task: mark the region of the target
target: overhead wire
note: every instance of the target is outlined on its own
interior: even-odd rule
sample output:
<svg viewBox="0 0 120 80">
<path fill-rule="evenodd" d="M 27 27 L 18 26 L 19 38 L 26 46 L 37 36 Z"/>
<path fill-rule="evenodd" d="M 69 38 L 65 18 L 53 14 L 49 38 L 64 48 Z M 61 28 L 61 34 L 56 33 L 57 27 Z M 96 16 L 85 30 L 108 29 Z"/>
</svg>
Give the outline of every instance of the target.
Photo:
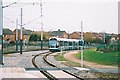
<svg viewBox="0 0 120 80">
<path fill-rule="evenodd" d="M 17 2 L 21 1 L 19 0 L 17 1 L 12 3 L 5 6 L 2 6 L 2 8 L 6 8 L 15 4 L 17 4 Z"/>
<path fill-rule="evenodd" d="M 14 2 L 2 7 L 2 8 L 13 7 L 14 3 L 15 4 L 18 4 L 14 6 L 15 8 L 17 5 L 21 5 L 21 6 L 25 5 L 25 6 L 30 5 L 34 5 L 32 6 L 37 5 L 41 6 L 45 3 L 43 1 L 42 4 L 38 2 L 28 3 L 21 2 L 20 4 L 20 0 L 19 0 L 15 2 Z M 44 15 L 40 14 L 42 15 L 38 17 L 33 19 L 34 20 L 28 21 L 28 22 L 23 24 L 22 26 L 25 26 L 32 23 L 37 20 L 41 18 L 41 17 Z M 7 17 L 3 16 L 3 17 L 12 23 L 16 24 L 16 22 Z M 42 13 L 42 7 L 41 8 L 41 12 Z M 18 24 L 19 26 L 21 25 L 19 24 Z M 19 7 L 21 7 L 19 6 L 17 6 Z M 41 24 L 43 24 L 42 22 Z"/>
<path fill-rule="evenodd" d="M 31 2 L 31 3 L 28 3 L 28 2 L 18 2 L 18 1 L 17 2 L 11 3 L 9 5 L 6 6 L 3 6 L 4 9 L 5 7 L 21 7 L 22 6 L 23 7 L 23 6 L 29 6 L 29 5 L 33 5 L 33 6 L 38 5 L 39 7 L 40 3 L 39 2 Z M 17 4 L 17 5 L 13 6 L 13 4 Z M 7 3 L 7 2 L 4 2 Z M 20 0 L 19 0 L 20 1 Z M 44 3 L 43 4 L 44 4 Z M 19 5 L 19 6 L 18 6 Z"/>
<path fill-rule="evenodd" d="M 28 22 L 22 25 L 23 26 L 24 26 L 33 22 L 41 18 L 40 16 L 36 18 L 35 18 Z"/>
<path fill-rule="evenodd" d="M 3 16 L 4 18 L 5 19 L 11 22 L 11 23 L 16 24 L 16 22 L 7 17 Z M 19 26 L 21 25 L 19 24 L 18 24 Z"/>
<path fill-rule="evenodd" d="M 27 25 L 41 18 L 40 16 L 36 18 L 35 18 L 30 21 L 29 21 L 26 23 L 21 26 L 23 26 Z M 15 22 L 9 18 L 4 16 L 3 17 L 8 20 L 12 23 L 16 23 L 15 24 L 17 23 Z M 20 25 L 19 23 L 18 25 Z"/>
</svg>

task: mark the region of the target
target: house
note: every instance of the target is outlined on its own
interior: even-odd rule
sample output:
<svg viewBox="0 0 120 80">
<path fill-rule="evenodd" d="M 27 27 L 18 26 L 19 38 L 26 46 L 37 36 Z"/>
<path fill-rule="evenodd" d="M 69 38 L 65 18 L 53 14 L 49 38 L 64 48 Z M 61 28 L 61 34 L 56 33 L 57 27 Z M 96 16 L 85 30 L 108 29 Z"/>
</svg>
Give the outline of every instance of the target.
<svg viewBox="0 0 120 80">
<path fill-rule="evenodd" d="M 99 34 L 101 33 L 92 32 L 92 38 L 94 39 L 98 39 L 103 40 L 104 34 L 103 33 Z"/>
<path fill-rule="evenodd" d="M 32 33 L 32 31 L 30 30 L 24 29 L 23 27 L 22 32 L 23 30 L 22 34 L 23 32 L 22 38 L 23 42 L 24 40 L 28 41 L 30 36 Z M 20 39 L 20 29 L 18 29 L 18 42 Z M 16 39 L 16 28 L 13 32 L 15 35 L 15 41 Z"/>
<path fill-rule="evenodd" d="M 81 32 L 74 32 L 70 34 L 69 37 L 71 39 L 81 39 Z"/>
<path fill-rule="evenodd" d="M 68 38 L 68 33 L 67 35 L 66 31 L 60 31 L 60 29 L 57 30 L 59 31 L 52 31 L 51 33 L 51 37 L 55 37 L 64 38 Z"/>
<path fill-rule="evenodd" d="M 9 29 L 7 28 L 3 28 L 3 41 L 5 41 L 10 42 L 15 41 L 15 36 L 13 32 Z"/>
<path fill-rule="evenodd" d="M 43 31 L 43 35 L 44 39 L 48 40 L 51 36 L 51 32 L 49 32 Z M 41 35 L 41 31 L 37 31 L 33 32 L 33 34 L 36 34 Z"/>
<path fill-rule="evenodd" d="M 83 32 L 83 38 L 86 39 L 96 39 L 97 38 L 102 39 L 102 36 L 101 35 L 97 33 L 88 32 L 84 33 L 86 32 Z M 81 32 L 74 32 L 70 34 L 69 37 L 69 38 L 74 39 L 81 39 Z"/>
<path fill-rule="evenodd" d="M 111 37 L 111 41 L 119 40 L 118 39 L 118 35 L 117 34 L 113 34 L 112 32 Z"/>
</svg>

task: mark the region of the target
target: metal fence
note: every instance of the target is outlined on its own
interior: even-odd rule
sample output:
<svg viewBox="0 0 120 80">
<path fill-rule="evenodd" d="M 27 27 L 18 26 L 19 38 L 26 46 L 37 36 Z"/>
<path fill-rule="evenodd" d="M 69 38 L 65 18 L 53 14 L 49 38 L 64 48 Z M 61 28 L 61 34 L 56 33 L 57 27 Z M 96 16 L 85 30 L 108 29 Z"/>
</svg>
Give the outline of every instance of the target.
<svg viewBox="0 0 120 80">
<path fill-rule="evenodd" d="M 23 41 L 22 47 L 22 51 L 26 51 L 37 50 L 41 50 L 41 46 L 41 42 L 26 42 L 24 43 Z M 16 45 L 16 41 L 15 43 L 3 43 L 3 53 L 14 52 L 16 52 L 16 47 L 17 49 Z M 43 42 L 42 46 L 43 44 L 43 48 L 42 49 L 48 49 L 48 41 L 43 41 Z M 18 42 L 18 51 L 20 51 L 20 42 Z"/>
</svg>

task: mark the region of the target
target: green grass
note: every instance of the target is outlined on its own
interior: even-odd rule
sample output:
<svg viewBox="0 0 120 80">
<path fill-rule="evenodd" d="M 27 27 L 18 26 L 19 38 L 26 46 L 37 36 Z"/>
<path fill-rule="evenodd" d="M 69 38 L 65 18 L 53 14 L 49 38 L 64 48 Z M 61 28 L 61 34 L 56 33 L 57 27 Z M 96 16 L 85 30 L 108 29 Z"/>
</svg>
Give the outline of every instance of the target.
<svg viewBox="0 0 120 80">
<path fill-rule="evenodd" d="M 63 55 L 59 53 L 60 54 L 55 55 L 55 59 L 58 61 L 61 61 L 61 63 L 67 66 L 72 67 L 79 67 L 81 65 L 78 63 L 66 60 Z"/>
<path fill-rule="evenodd" d="M 69 61 L 65 61 L 67 62 L 60 62 L 63 64 L 70 67 L 80 67 L 81 66 L 80 63 Z"/>
<path fill-rule="evenodd" d="M 17 51 L 13 50 L 3 50 L 4 55 L 5 54 L 14 53 Z"/>
<path fill-rule="evenodd" d="M 92 50 L 90 49 L 86 50 L 84 50 L 84 51 L 83 55 L 84 53 L 83 57 L 84 55 L 84 60 L 97 63 L 99 64 L 108 65 L 116 65 L 117 67 L 118 63 L 118 53 L 120 52 L 114 52 L 106 53 L 98 52 L 93 49 Z M 79 54 L 75 54 L 76 57 L 79 58 L 80 58 L 80 52 Z"/>
<path fill-rule="evenodd" d="M 55 55 L 56 60 L 59 61 L 66 61 L 66 60 L 63 55 L 59 54 Z"/>
</svg>

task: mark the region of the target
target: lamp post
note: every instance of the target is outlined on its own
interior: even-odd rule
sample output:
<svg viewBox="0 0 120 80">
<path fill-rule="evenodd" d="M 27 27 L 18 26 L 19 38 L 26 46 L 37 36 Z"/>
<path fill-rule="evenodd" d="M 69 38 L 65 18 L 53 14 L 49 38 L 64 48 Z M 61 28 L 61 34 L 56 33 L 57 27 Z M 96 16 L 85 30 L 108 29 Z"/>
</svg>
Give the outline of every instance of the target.
<svg viewBox="0 0 120 80">
<path fill-rule="evenodd" d="M 0 0 L 0 64 L 3 65 L 3 11 L 2 4 L 2 0 Z"/>
</svg>

